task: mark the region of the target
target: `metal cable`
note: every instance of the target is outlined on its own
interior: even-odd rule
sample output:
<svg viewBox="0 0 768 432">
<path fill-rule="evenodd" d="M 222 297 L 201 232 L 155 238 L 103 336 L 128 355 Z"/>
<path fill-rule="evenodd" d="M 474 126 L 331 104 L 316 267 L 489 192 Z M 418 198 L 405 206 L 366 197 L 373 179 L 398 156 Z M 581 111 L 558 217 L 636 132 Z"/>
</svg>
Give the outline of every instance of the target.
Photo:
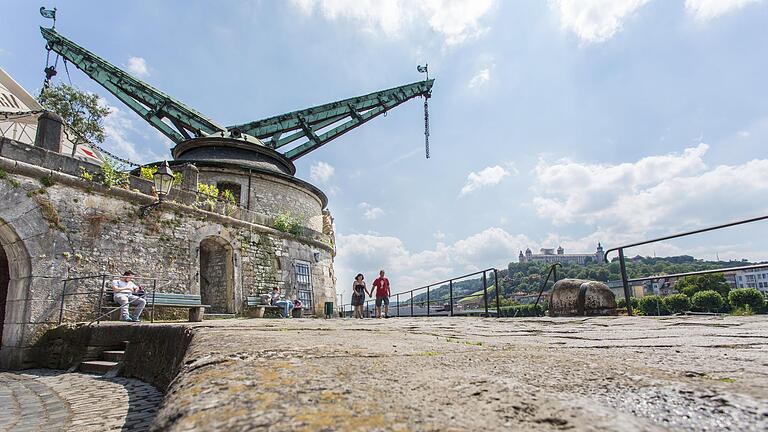
<svg viewBox="0 0 768 432">
<path fill-rule="evenodd" d="M 424 113 L 425 135 L 425 143 L 426 159 L 430 159 L 429 136 L 430 136 L 429 125 L 428 100 L 430 96 L 427 94 L 424 101 Z"/>
</svg>

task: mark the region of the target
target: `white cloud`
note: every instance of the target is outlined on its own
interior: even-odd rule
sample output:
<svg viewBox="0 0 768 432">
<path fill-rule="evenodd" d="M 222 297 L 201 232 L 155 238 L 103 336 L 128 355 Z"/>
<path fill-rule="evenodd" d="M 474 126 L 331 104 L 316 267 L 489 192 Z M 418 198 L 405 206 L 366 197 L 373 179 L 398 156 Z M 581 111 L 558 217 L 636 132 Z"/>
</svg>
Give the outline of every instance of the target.
<svg viewBox="0 0 768 432">
<path fill-rule="evenodd" d="M 374 220 L 384 215 L 383 209 L 371 205 L 371 204 L 365 202 L 361 202 L 358 207 L 364 212 L 364 217 L 369 220 Z"/>
<path fill-rule="evenodd" d="M 320 161 L 313 164 L 310 168 L 310 176 L 313 181 L 325 183 L 333 176 L 335 172 L 335 168 L 331 165 L 322 161 Z"/>
<path fill-rule="evenodd" d="M 316 11 L 325 18 L 332 21 L 342 19 L 359 22 L 364 30 L 375 34 L 380 33 L 392 38 L 400 37 L 412 27 L 422 25 L 425 21 L 431 29 L 442 37 L 446 45 L 455 45 L 484 33 L 487 29 L 480 24 L 481 19 L 489 12 L 494 2 L 493 0 L 424 0 L 417 2 L 402 0 L 292 0 L 292 4 L 306 15 L 312 15 Z"/>
<path fill-rule="evenodd" d="M 699 21 L 707 21 L 727 13 L 735 11 L 751 4 L 759 3 L 763 0 L 685 0 L 685 7 L 686 11 Z"/>
<path fill-rule="evenodd" d="M 595 235 L 616 242 L 626 239 L 636 240 L 657 232 L 673 232 L 680 229 L 711 224 L 768 211 L 768 202 L 762 199 L 768 189 L 768 159 L 755 159 L 739 165 L 722 165 L 710 168 L 705 164 L 704 157 L 709 148 L 705 143 L 679 153 L 647 157 L 634 162 L 615 165 L 582 163 L 565 160 L 550 164 L 542 160 L 535 169 L 536 179 L 534 205 L 539 216 L 559 225 L 578 223 L 588 227 L 596 226 Z"/>
<path fill-rule="evenodd" d="M 144 77 L 149 76 L 149 69 L 145 59 L 140 57 L 130 57 L 127 62 L 126 66 L 129 72 L 133 74 L 138 77 Z"/>
<path fill-rule="evenodd" d="M 468 88 L 472 88 L 480 86 L 484 84 L 490 80 L 490 68 L 485 68 L 481 70 L 471 78 L 468 84 Z"/>
<path fill-rule="evenodd" d="M 436 241 L 441 242 L 446 239 L 446 234 L 444 233 L 440 230 L 439 230 L 434 233 L 433 232 L 433 237 L 434 237 Z"/>
<path fill-rule="evenodd" d="M 629 18 L 632 14 L 651 0 L 552 0 L 551 5 L 559 12 L 561 27 L 574 33 L 583 41 L 589 43 L 597 43 L 605 41 L 611 38 L 622 29 L 624 21 Z"/>
<path fill-rule="evenodd" d="M 143 163 L 160 160 L 162 157 L 151 151 L 146 149 L 138 150 L 136 145 L 130 137 L 133 134 L 146 135 L 134 124 L 130 113 L 124 111 L 117 107 L 113 106 L 107 104 L 106 100 L 100 98 L 99 103 L 103 106 L 110 108 L 110 113 L 104 120 L 105 140 L 104 144 L 108 150 L 112 149 L 118 156 L 122 156 L 135 163 Z"/>
<path fill-rule="evenodd" d="M 438 243 L 435 248 L 416 252 L 408 250 L 403 241 L 396 237 L 370 234 L 339 235 L 337 239 L 338 254 L 334 263 L 339 276 L 338 287 L 345 292 L 345 299 L 349 299 L 349 287 L 356 273 L 363 273 L 367 279 L 373 278 L 380 269 L 385 269 L 392 283 L 393 293 L 401 292 L 458 275 L 491 267 L 505 268 L 510 261 L 515 261 L 519 250 L 534 244 L 524 235 L 513 235 L 498 227 L 492 227 L 451 244 Z"/>
<path fill-rule="evenodd" d="M 468 175 L 466 183 L 461 189 L 460 196 L 462 196 L 484 187 L 496 185 L 502 181 L 504 177 L 510 175 L 510 172 L 498 165 L 494 166 L 488 167 L 478 172 L 472 172 Z"/>
</svg>

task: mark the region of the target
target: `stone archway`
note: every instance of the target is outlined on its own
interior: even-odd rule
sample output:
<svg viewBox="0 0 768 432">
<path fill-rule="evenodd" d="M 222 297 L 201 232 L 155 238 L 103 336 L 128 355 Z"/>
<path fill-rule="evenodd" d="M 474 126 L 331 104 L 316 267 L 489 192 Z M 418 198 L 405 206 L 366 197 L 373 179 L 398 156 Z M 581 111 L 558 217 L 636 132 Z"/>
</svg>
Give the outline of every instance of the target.
<svg viewBox="0 0 768 432">
<path fill-rule="evenodd" d="M 210 236 L 203 239 L 199 244 L 200 280 L 200 292 L 202 303 L 212 306 L 206 312 L 213 313 L 236 313 L 233 247 L 224 238 L 217 236 Z"/>
<path fill-rule="evenodd" d="M 5 318 L 6 305 L 6 301 L 8 297 L 8 291 L 10 279 L 10 269 L 7 255 L 4 248 L 0 245 L 0 341 L 3 341 L 3 334 Z M 0 349 L 2 349 L 2 345 L 0 345 Z"/>
</svg>

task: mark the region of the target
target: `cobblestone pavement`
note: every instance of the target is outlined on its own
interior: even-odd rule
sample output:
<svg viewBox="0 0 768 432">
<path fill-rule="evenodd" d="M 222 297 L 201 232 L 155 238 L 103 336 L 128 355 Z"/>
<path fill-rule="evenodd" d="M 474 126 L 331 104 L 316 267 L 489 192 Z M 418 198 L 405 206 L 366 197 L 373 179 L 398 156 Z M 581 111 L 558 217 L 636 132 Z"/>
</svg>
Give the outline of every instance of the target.
<svg viewBox="0 0 768 432">
<path fill-rule="evenodd" d="M 0 432 L 53 431 L 143 431 L 148 429 L 155 416 L 163 397 L 162 393 L 150 385 L 136 379 L 116 378 L 106 379 L 100 376 L 42 369 L 17 372 L 0 372 Z"/>
</svg>

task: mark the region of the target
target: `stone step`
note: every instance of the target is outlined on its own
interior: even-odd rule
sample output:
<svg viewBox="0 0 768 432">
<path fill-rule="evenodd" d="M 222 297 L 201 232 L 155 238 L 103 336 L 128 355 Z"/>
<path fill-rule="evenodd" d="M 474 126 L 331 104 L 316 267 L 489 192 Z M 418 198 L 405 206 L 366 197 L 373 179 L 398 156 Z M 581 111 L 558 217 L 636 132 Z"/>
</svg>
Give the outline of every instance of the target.
<svg viewBox="0 0 768 432">
<path fill-rule="evenodd" d="M 125 351 L 123 350 L 104 350 L 101 356 L 103 360 L 114 362 L 120 362 L 124 359 Z"/>
<path fill-rule="evenodd" d="M 79 368 L 80 372 L 98 374 L 102 375 L 108 372 L 116 366 L 118 365 L 118 362 L 101 360 L 93 360 L 89 361 L 85 361 L 81 363 Z"/>
<path fill-rule="evenodd" d="M 227 313 L 207 313 L 204 315 L 204 319 L 208 320 L 217 319 L 230 319 L 235 318 L 236 315 L 232 313 L 233 314 Z"/>
</svg>

